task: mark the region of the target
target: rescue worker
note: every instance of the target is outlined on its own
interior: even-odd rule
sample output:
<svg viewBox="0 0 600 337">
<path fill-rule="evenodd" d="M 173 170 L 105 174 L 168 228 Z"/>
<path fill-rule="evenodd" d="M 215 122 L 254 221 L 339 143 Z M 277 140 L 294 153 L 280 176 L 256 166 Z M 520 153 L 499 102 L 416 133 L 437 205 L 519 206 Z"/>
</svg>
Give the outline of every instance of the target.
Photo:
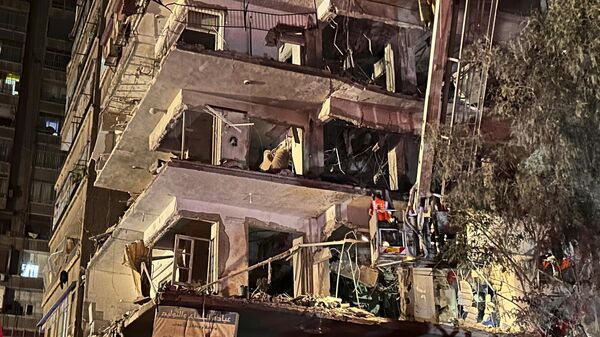
<svg viewBox="0 0 600 337">
<path fill-rule="evenodd" d="M 383 199 L 382 194 L 378 192 L 373 195 L 373 200 L 370 207 L 369 212 L 369 217 L 373 217 L 374 212 L 376 212 L 377 220 L 378 220 L 378 224 L 383 225 L 387 225 L 392 222 L 391 212 L 387 211 L 388 209 L 388 202 Z"/>
</svg>

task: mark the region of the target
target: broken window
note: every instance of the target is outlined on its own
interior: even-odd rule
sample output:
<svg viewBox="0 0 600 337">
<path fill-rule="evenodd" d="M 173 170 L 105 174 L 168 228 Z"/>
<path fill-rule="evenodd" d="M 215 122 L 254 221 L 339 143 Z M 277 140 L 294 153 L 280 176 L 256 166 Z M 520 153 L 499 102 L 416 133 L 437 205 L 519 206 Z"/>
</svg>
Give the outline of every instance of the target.
<svg viewBox="0 0 600 337">
<path fill-rule="evenodd" d="M 170 152 L 177 155 L 181 158 L 204 163 L 212 163 L 213 139 L 213 131 L 214 117 L 208 113 L 201 111 L 189 111 L 185 111 L 168 126 L 163 137 L 160 142 L 158 148 L 159 151 Z M 182 134 L 182 125 L 185 124 L 185 134 Z"/>
<path fill-rule="evenodd" d="M 196 48 L 211 50 L 223 50 L 223 13 L 220 11 L 207 9 L 201 10 L 188 10 L 187 25 L 179 37 L 178 43 Z"/>
<path fill-rule="evenodd" d="M 183 159 L 204 163 L 232 167 L 245 168 L 247 159 L 249 131 L 246 114 L 242 112 L 224 109 L 207 105 L 194 110 L 185 110 L 167 126 L 158 142 L 157 150 L 172 153 Z"/>
<path fill-rule="evenodd" d="M 208 284 L 210 281 L 209 276 L 211 272 L 210 269 L 211 240 L 204 238 L 196 238 L 177 234 L 175 237 L 174 258 L 173 284 Z"/>
<path fill-rule="evenodd" d="M 216 45 L 216 35 L 210 33 L 189 29 L 185 29 L 182 33 L 178 41 L 178 42 L 183 43 L 187 45 L 202 46 L 203 49 L 214 50 Z"/>
<path fill-rule="evenodd" d="M 152 278 L 153 288 L 157 289 L 164 281 L 170 281 L 172 285 L 193 286 L 202 286 L 215 281 L 218 276 L 218 252 L 218 223 L 182 218 L 164 235 L 154 244 L 152 252 Z"/>
<path fill-rule="evenodd" d="M 251 294 L 258 290 L 272 295 L 277 294 L 283 294 L 294 295 L 294 283 L 292 263 L 286 259 L 271 262 L 270 266 L 265 266 L 261 268 L 257 268 L 249 272 L 249 290 Z M 293 239 L 296 237 L 293 233 L 255 227 L 249 227 L 248 232 L 248 262 L 249 266 L 262 262 L 291 248 Z"/>
</svg>

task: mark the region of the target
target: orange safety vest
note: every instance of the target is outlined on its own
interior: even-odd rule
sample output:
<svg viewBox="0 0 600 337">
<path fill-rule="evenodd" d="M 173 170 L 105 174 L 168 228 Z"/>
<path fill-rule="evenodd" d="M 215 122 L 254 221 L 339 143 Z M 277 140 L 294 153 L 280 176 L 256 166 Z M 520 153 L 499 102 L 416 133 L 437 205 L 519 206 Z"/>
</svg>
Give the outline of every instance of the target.
<svg viewBox="0 0 600 337">
<path fill-rule="evenodd" d="M 374 198 L 376 199 L 372 201 L 372 203 L 371 207 L 369 211 L 369 215 L 371 216 L 373 215 L 373 211 L 377 211 L 377 220 L 380 221 L 386 221 L 390 219 L 391 217 L 390 212 L 385 211 L 388 207 L 387 208 L 387 203 L 384 199 Z"/>
</svg>

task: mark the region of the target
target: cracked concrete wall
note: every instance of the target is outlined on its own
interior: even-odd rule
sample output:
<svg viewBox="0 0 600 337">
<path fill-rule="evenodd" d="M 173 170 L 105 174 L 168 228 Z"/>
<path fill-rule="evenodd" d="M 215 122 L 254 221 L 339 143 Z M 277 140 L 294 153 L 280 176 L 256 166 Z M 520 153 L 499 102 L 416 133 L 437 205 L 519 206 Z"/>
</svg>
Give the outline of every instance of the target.
<svg viewBox="0 0 600 337">
<path fill-rule="evenodd" d="M 371 204 L 371 197 L 363 196 L 347 202 L 346 203 L 333 205 L 325 212 L 316 219 L 317 225 L 321 230 L 319 240 L 322 241 L 326 240 L 337 229 L 343 225 L 352 229 L 368 231 L 370 218 L 368 214 L 368 211 Z"/>
</svg>

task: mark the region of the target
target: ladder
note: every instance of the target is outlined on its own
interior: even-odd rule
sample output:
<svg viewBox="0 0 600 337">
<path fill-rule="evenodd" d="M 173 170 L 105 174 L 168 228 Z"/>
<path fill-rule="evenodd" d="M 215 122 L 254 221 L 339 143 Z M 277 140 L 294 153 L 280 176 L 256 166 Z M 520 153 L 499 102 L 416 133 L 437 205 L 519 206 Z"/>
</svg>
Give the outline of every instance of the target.
<svg viewBox="0 0 600 337">
<path fill-rule="evenodd" d="M 482 43 L 484 48 L 491 49 L 495 29 L 498 0 L 458 0 L 452 2 L 438 1 L 435 8 L 427 88 L 421 133 L 421 141 L 416 184 L 409 201 L 409 206 L 416 214 L 415 219 L 409 221 L 417 224 L 418 240 L 426 255 L 432 256 L 438 249 L 436 245 L 438 237 L 432 218 L 434 201 L 431 187 L 435 149 L 432 137 L 436 135 L 433 129 L 443 126 L 447 127 L 448 132 L 440 137 L 447 140 L 446 150 L 449 152 L 453 133 L 459 124 L 468 132 L 457 138 L 459 150 L 452 155 L 464 164 L 460 166 L 468 171 L 475 167 L 475 155 L 478 151 L 476 139 L 479 135 L 484 108 L 485 94 L 487 87 L 488 69 L 476 69 L 473 64 L 464 59 L 466 46 L 476 43 Z M 437 196 L 442 200 L 447 177 L 442 177 L 441 191 Z"/>
</svg>

